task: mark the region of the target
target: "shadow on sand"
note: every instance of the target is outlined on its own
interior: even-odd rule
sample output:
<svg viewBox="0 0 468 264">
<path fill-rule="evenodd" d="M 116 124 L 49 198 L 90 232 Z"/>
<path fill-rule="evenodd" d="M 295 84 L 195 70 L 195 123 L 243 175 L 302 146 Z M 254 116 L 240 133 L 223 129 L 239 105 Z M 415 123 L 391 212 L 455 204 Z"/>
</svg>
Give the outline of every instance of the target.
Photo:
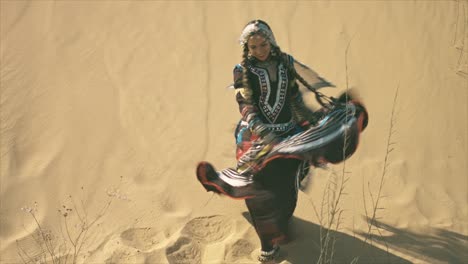
<svg viewBox="0 0 468 264">
<path fill-rule="evenodd" d="M 280 260 L 286 260 L 291 263 L 297 264 L 316 263 L 320 255 L 320 226 L 316 224 L 306 221 L 296 217 L 292 217 L 290 225 L 290 236 L 292 236 L 292 241 L 286 245 L 281 245 L 281 255 Z M 335 249 L 332 263 L 351 263 L 357 260 L 357 263 L 413 263 L 377 247 L 364 242 L 360 239 L 344 233 L 331 231 L 331 234 L 336 237 Z M 251 224 L 251 219 L 248 212 L 244 212 L 243 215 Z"/>
<path fill-rule="evenodd" d="M 360 232 L 359 235 L 365 236 L 382 245 L 386 244 L 390 248 L 428 263 L 468 263 L 468 236 L 456 233 L 448 230 L 437 228 L 429 228 L 424 231 L 424 233 L 420 232 L 417 233 L 406 229 L 399 229 L 378 221 L 375 221 L 373 225 L 392 234 L 384 237 L 376 236 L 368 236 Z M 371 219 L 367 219 L 368 223 Z"/>
<path fill-rule="evenodd" d="M 356 232 L 361 237 L 368 237 L 368 243 L 371 239 L 374 244 L 378 243 L 380 248 L 365 242 L 361 239 L 341 232 L 331 232 L 336 238 L 333 263 L 351 263 L 357 259 L 357 263 L 412 263 L 411 261 L 404 259 L 381 248 L 388 246 L 388 248 L 419 260 L 425 263 L 467 263 L 468 257 L 468 236 L 460 234 L 447 230 L 436 228 L 431 228 L 424 233 L 417 233 L 409 230 L 396 228 L 375 220 L 374 225 L 387 233 L 392 233 L 384 237 L 374 235 L 370 236 L 364 233 Z M 289 244 L 281 246 L 281 258 L 295 264 L 316 263 L 320 254 L 320 226 L 293 216 L 290 225 L 290 234 L 293 240 Z M 251 224 L 251 219 L 248 212 L 244 212 L 243 215 Z M 371 219 L 365 219 L 369 222 Z"/>
</svg>

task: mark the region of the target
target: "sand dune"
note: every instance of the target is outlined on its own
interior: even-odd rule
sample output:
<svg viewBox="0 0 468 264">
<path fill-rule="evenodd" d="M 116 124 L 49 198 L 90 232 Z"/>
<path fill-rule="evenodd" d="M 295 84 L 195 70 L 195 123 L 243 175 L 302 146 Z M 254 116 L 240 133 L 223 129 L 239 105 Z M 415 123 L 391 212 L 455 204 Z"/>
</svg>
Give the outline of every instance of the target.
<svg viewBox="0 0 468 264">
<path fill-rule="evenodd" d="M 336 95 L 351 86 L 360 94 L 370 113 L 370 122 L 356 154 L 345 163 L 346 176 L 342 179 L 343 164 L 313 171 L 299 202 L 292 224 L 295 240 L 282 248 L 280 263 L 313 263 L 318 261 L 321 251 L 320 236 L 326 231 L 329 207 L 321 205 L 333 191 L 329 183 L 335 180 L 340 187 L 346 178 L 345 194 L 337 205 L 343 212 L 338 230 L 331 225 L 331 235 L 336 238 L 334 263 L 385 263 L 465 263 L 468 259 L 468 154 L 468 1 L 313 1 L 309 2 L 269 1 L 248 2 L 90 1 L 2 1 L 0 5 L 0 118 L 1 122 L 0 233 L 0 263 L 19 263 L 41 259 L 50 253 L 46 241 L 62 261 L 72 262 L 76 247 L 69 240 L 82 243 L 76 262 L 82 263 L 254 263 L 260 246 L 243 202 L 206 193 L 195 178 L 195 165 L 202 160 L 208 160 L 221 169 L 235 163 L 233 129 L 239 117 L 233 91 L 225 88 L 231 83 L 233 66 L 240 61 L 241 52 L 237 40 L 243 26 L 251 19 L 262 18 L 271 25 L 281 48 L 314 69 L 338 87 L 323 90 L 327 95 Z M 396 143 L 385 164 L 390 127 L 392 131 L 390 141 Z M 375 222 L 370 219 L 380 189 L 381 195 Z M 307 104 L 314 104 L 313 96 L 306 93 Z M 41 229 L 29 212 L 33 212 Z"/>
</svg>

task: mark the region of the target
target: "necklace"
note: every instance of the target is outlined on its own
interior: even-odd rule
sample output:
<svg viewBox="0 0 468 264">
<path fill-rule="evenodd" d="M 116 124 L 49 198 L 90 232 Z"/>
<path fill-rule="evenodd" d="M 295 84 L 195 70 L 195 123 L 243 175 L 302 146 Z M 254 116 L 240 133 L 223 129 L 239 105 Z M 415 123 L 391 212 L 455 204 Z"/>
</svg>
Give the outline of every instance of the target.
<svg viewBox="0 0 468 264">
<path fill-rule="evenodd" d="M 265 61 L 259 61 L 258 60 L 257 65 L 261 67 L 268 68 L 272 66 L 275 66 L 276 65 L 276 61 L 270 58 Z"/>
</svg>

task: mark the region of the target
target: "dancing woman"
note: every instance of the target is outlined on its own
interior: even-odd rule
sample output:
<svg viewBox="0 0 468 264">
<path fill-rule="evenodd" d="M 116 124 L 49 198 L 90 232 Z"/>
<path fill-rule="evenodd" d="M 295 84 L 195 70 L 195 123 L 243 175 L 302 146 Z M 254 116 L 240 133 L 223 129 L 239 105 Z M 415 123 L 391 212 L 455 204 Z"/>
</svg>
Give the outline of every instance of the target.
<svg viewBox="0 0 468 264">
<path fill-rule="evenodd" d="M 299 82 L 317 95 L 318 88 L 334 86 L 308 67 L 300 63 L 280 49 L 268 24 L 261 20 L 253 20 L 246 25 L 242 32 L 240 39 L 242 50 L 242 61 L 233 68 L 234 86 L 241 117 L 235 132 L 237 167 L 217 172 L 208 162 L 201 162 L 197 168 L 197 177 L 206 190 L 226 195 L 236 199 L 244 199 L 261 244 L 261 250 L 258 260 L 263 262 L 275 259 L 279 251 L 279 244 L 288 241 L 288 223 L 296 207 L 299 183 L 308 172 L 310 164 L 315 165 L 323 159 L 342 161 L 340 152 L 335 151 L 332 156 L 326 145 L 322 146 L 314 141 L 308 141 L 308 148 L 317 147 L 308 158 L 298 155 L 284 155 L 267 162 L 258 162 L 264 159 L 274 145 L 292 136 L 301 134 L 305 130 L 310 131 L 308 139 L 327 133 L 343 130 L 344 125 L 331 126 L 321 118 L 326 112 L 312 110 L 305 106 L 299 87 Z M 343 133 L 339 132 L 336 137 L 330 137 L 329 143 L 334 145 Z M 326 120 L 336 120 L 339 113 Z M 314 128 L 319 120 L 322 127 Z M 362 119 L 357 134 L 362 130 Z M 347 121 L 347 108 L 344 112 Z M 340 146 L 334 149 L 341 151 Z M 347 154 L 351 155 L 355 148 Z"/>
</svg>

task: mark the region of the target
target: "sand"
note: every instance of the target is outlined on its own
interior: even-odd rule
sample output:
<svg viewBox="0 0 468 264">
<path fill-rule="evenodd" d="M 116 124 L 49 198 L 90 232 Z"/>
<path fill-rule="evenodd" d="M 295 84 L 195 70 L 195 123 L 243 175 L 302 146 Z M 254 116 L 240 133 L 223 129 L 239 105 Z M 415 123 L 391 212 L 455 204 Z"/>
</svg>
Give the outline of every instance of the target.
<svg viewBox="0 0 468 264">
<path fill-rule="evenodd" d="M 261 18 L 269 23 L 281 48 L 338 86 L 322 90 L 329 95 L 336 95 L 348 88 L 354 88 L 360 95 L 370 114 L 370 121 L 356 154 L 344 163 L 314 170 L 305 184 L 291 225 L 294 241 L 282 247 L 279 263 L 311 263 L 330 260 L 335 263 L 460 263 L 468 261 L 468 154 L 468 1 L 261 1 L 257 2 L 123 1 L 0 1 L 0 53 L 1 109 L 0 263 L 21 263 L 47 260 L 89 263 L 254 263 L 260 246 L 243 202 L 205 192 L 195 177 L 195 165 L 205 159 L 221 169 L 235 164 L 233 129 L 239 117 L 233 91 L 226 88 L 232 81 L 232 69 L 240 60 L 241 51 L 237 41 L 243 27 L 250 19 Z M 328 255 L 322 255 L 327 247 L 319 242 L 327 227 L 331 229 Z M 330 211 L 341 212 L 338 227 L 336 221 L 329 225 Z M 305 93 L 307 103 L 314 105 L 312 94 Z M 332 202 L 342 188 L 338 203 Z"/>
</svg>

